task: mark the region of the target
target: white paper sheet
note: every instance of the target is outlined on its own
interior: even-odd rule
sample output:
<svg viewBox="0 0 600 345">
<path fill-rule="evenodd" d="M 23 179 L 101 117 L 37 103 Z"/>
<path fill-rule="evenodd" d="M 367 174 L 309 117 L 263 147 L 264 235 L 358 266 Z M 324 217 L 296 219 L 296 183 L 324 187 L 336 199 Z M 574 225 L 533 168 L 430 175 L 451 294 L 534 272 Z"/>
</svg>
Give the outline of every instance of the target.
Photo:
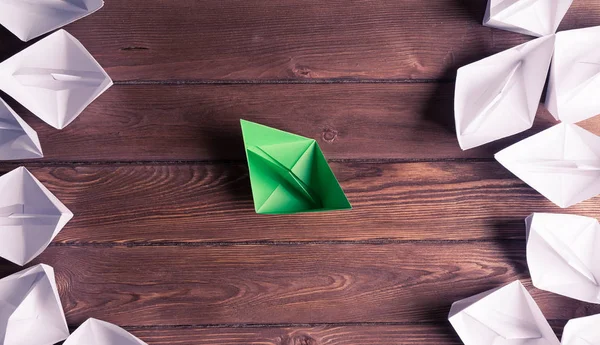
<svg viewBox="0 0 600 345">
<path fill-rule="evenodd" d="M 42 149 L 36 132 L 19 117 L 10 106 L 0 99 L 0 160 L 9 160 L 32 159 L 43 157 Z"/>
<path fill-rule="evenodd" d="M 504 345 L 558 345 L 559 341 L 535 302 L 520 282 L 516 281 L 503 287 L 488 291 L 454 303 L 449 314 L 449 320 L 465 345 L 481 345 L 485 344 Z"/>
<path fill-rule="evenodd" d="M 80 43 L 64 30 L 60 30 L 41 40 L 0 64 L 0 89 L 9 95 L 47 123 L 56 128 L 61 129 L 70 123 L 93 101 L 109 88 L 113 83 L 109 76 Z"/>
<path fill-rule="evenodd" d="M 7 345 L 52 345 L 67 338 L 69 333 L 57 288 L 53 268 L 46 265 L 37 265 L 0 280 L 0 344 Z"/>
<path fill-rule="evenodd" d="M 2 0 L 0 3 L 0 23 L 23 41 L 27 41 L 59 28 L 82 18 L 93 13 L 101 8 L 104 4 L 102 0 Z"/>
<path fill-rule="evenodd" d="M 553 52 L 554 36 L 549 36 L 531 41 L 463 67 L 458 70 L 455 94 L 455 120 L 458 140 L 461 148 L 465 150 L 478 146 L 527 130 L 532 126 L 543 90 Z"/>
<path fill-rule="evenodd" d="M 575 123 L 600 114 L 600 74 L 600 52 L 597 48 L 600 43 L 600 26 L 589 28 L 559 32 L 556 37 L 555 51 L 551 69 L 545 105 L 553 116 L 558 120 L 569 123 Z"/>
<path fill-rule="evenodd" d="M 600 329 L 598 326 L 600 323 L 600 314 L 594 315 L 570 320 L 566 325 L 563 331 L 562 341 L 562 345 L 595 345 L 600 344 Z"/>
<path fill-rule="evenodd" d="M 521 141 L 507 148 L 496 154 L 496 160 L 515 175 L 561 208 L 569 207 L 600 194 L 600 137 L 593 134 L 573 124 L 559 124 L 546 130 Z"/>
<path fill-rule="evenodd" d="M 45 187 L 25 168 L 20 167 L 0 177 L 0 231 L 2 235 L 2 241 L 0 241 L 0 257 L 4 258 L 19 265 L 24 265 L 40 254 L 73 216 L 71 212 Z"/>
<path fill-rule="evenodd" d="M 146 345 L 146 343 L 119 327 L 113 324 L 95 319 L 91 318 L 86 321 L 65 341 L 63 345 Z"/>
<path fill-rule="evenodd" d="M 600 247 L 600 225 L 596 219 L 582 216 L 563 214 L 535 213 L 526 219 L 527 231 L 527 260 L 533 283 L 537 288 L 583 301 L 600 304 L 600 252 L 596 249 Z"/>
<path fill-rule="evenodd" d="M 539 37 L 549 35 L 555 33 L 560 23 L 574 0 L 489 0 L 483 22 L 485 26 L 506 30 Z"/>
</svg>

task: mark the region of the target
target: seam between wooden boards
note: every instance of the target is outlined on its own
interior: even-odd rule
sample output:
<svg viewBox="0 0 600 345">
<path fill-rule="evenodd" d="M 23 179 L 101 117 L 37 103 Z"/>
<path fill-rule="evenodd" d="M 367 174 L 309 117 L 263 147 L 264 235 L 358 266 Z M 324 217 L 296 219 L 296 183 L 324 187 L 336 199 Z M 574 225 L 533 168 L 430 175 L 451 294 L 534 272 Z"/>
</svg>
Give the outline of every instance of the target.
<svg viewBox="0 0 600 345">
<path fill-rule="evenodd" d="M 153 330 L 186 329 L 217 329 L 222 328 L 226 329 L 243 328 L 254 329 L 259 328 L 304 328 L 327 327 L 364 327 L 387 326 L 432 326 L 447 325 L 447 322 L 342 322 L 338 323 L 291 323 L 271 324 L 267 323 L 263 324 L 247 323 L 215 324 L 171 325 L 133 326 L 120 326 L 129 330 Z M 547 321 L 553 326 L 558 326 L 569 321 L 565 319 L 548 319 Z"/>
<path fill-rule="evenodd" d="M 362 84 L 426 84 L 449 83 L 454 83 L 455 79 L 347 79 L 341 78 L 339 79 L 257 79 L 223 80 L 182 80 L 178 79 L 168 80 L 132 80 L 114 81 L 114 86 L 129 86 L 160 85 L 167 86 L 190 85 L 272 85 L 287 84 L 291 85 L 296 84 Z"/>
<path fill-rule="evenodd" d="M 164 160 L 118 161 L 95 160 L 87 161 L 28 161 L 12 162 L 6 161 L 0 163 L 0 167 L 16 167 L 20 166 L 35 167 L 55 167 L 78 166 L 157 166 L 188 165 L 193 166 L 195 165 L 240 164 L 247 162 L 243 159 L 237 160 Z M 359 158 L 355 159 L 328 159 L 328 163 L 357 164 L 399 164 L 422 163 L 445 163 L 449 162 L 462 163 L 487 163 L 497 161 L 493 158 L 443 158 L 431 159 L 427 158 L 421 159 L 410 159 L 402 158 L 396 159 L 392 158 L 372 159 L 364 159 Z"/>
<path fill-rule="evenodd" d="M 231 241 L 152 241 L 144 240 L 140 241 L 106 242 L 82 241 L 69 241 L 53 242 L 48 246 L 57 247 L 96 247 L 100 248 L 123 247 L 217 247 L 244 246 L 295 246 L 318 245 L 368 245 L 423 244 L 456 245 L 476 243 L 519 243 L 525 240 L 520 238 L 501 238 L 469 239 L 452 239 L 448 240 L 440 239 L 426 239 L 422 240 L 414 239 L 375 238 L 362 240 L 308 240 L 304 241 L 268 240 Z M 80 162 L 71 161 L 59 162 L 34 162 L 26 167 L 81 167 L 158 166 L 183 166 L 229 164 L 243 164 L 244 160 L 234 160 L 232 161 L 114 161 Z M 449 162 L 467 163 L 474 162 L 490 162 L 494 159 L 479 159 L 458 158 L 454 159 L 373 159 L 334 159 L 329 162 L 356 164 L 398 164 Z M 23 164 L 20 162 L 12 162 L 8 163 L 0 163 L 0 168 L 12 169 Z"/>
<path fill-rule="evenodd" d="M 299 246 L 322 245 L 354 245 L 375 246 L 386 245 L 409 244 L 422 244 L 457 245 L 477 243 L 525 243 L 525 239 L 479 239 L 457 240 L 399 240 L 385 239 L 346 241 L 342 240 L 324 241 L 222 241 L 189 242 L 177 241 L 161 241 L 151 242 L 151 241 L 99 243 L 91 242 L 53 242 L 48 246 L 55 247 L 90 247 L 107 248 L 130 247 L 222 247 L 245 246 Z"/>
</svg>

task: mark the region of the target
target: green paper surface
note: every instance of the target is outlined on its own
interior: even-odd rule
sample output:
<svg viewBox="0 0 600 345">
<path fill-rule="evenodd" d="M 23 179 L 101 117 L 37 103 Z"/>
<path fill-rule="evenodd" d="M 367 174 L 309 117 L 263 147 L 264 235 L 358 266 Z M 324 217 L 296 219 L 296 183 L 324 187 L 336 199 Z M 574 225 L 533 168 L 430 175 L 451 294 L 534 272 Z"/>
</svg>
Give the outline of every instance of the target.
<svg viewBox="0 0 600 345">
<path fill-rule="evenodd" d="M 315 212 L 351 209 L 351 206 L 315 140 L 286 132 L 248 121 L 241 120 L 241 124 L 251 183 L 252 191 L 256 212 L 260 214 L 290 214 L 304 212 Z"/>
</svg>

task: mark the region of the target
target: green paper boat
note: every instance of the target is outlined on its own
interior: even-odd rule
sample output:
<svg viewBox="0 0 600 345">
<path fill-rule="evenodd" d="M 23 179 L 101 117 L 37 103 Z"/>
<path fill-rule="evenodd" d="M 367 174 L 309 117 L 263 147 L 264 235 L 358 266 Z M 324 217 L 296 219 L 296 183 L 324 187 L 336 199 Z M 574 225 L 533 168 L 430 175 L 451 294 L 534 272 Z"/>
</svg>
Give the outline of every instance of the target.
<svg viewBox="0 0 600 345">
<path fill-rule="evenodd" d="M 351 206 L 315 140 L 282 131 L 248 121 L 241 120 L 242 131 L 249 169 L 252 191 L 256 212 L 260 214 L 290 214 L 302 212 L 313 212 L 351 209 Z"/>
</svg>

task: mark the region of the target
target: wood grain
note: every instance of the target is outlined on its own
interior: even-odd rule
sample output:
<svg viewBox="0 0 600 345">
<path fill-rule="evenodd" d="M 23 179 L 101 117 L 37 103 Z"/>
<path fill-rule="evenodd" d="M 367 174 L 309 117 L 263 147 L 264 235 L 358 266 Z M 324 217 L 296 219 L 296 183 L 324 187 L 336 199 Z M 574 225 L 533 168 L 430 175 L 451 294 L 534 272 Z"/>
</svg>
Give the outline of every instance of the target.
<svg viewBox="0 0 600 345">
<path fill-rule="evenodd" d="M 350 345 L 447 345 L 461 345 L 462 343 L 457 336 L 440 332 L 440 330 L 446 331 L 444 325 L 400 325 L 352 326 L 287 327 L 226 328 L 193 328 L 140 330 L 136 329 L 129 330 L 134 334 L 142 339 L 150 345 L 187 345 L 191 344 L 202 345 Z"/>
<path fill-rule="evenodd" d="M 452 240 L 456 241 L 524 239 L 524 218 L 533 212 L 573 213 L 600 218 L 600 207 L 595 198 L 565 210 L 558 208 L 502 168 L 499 164 L 490 162 L 386 163 L 335 163 L 331 165 L 354 208 L 350 211 L 279 216 L 257 215 L 254 211 L 246 166 L 239 164 L 96 166 L 37 167 L 30 170 L 76 215 L 55 240 L 61 243 L 126 243 L 195 242 L 348 241 L 377 241 Z"/>
<path fill-rule="evenodd" d="M 122 326 L 152 345 L 174 344 L 267 345 L 461 345 L 446 318 L 452 302 L 521 278 L 559 334 L 567 319 L 599 313 L 600 308 L 533 288 L 526 265 L 523 218 L 532 212 L 566 212 L 600 218 L 598 198 L 561 211 L 492 160 L 495 152 L 556 122 L 541 108 L 533 130 L 464 153 L 458 148 L 453 125 L 453 80 L 458 67 L 527 41 L 532 38 L 480 26 L 486 0 L 226 0 L 108 0 L 104 9 L 67 27 L 103 65 L 117 84 L 88 108 L 75 122 L 60 132 L 49 127 L 9 99 L 10 104 L 38 131 L 46 157 L 25 165 L 75 213 L 75 217 L 35 262 L 55 266 L 60 294 L 71 329 L 93 316 Z M 254 214 L 239 126 L 240 117 L 317 139 L 355 209 L 351 212 L 276 216 Z M 600 25 L 600 0 L 576 0 L 560 28 L 569 29 Z M 0 62 L 34 42 L 23 43 L 0 26 Z M 583 122 L 582 126 L 600 135 L 600 117 Z M 0 260 L 0 278 L 21 268 Z M 0 175 L 21 163 L 0 163 Z"/>
<path fill-rule="evenodd" d="M 275 327 L 271 326 L 224 328 L 196 328 L 192 327 L 143 330 L 137 329 L 128 329 L 134 334 L 141 338 L 150 345 L 190 344 L 205 345 L 213 344 L 226 345 L 374 345 L 459 345 L 463 344 L 451 328 L 449 323 L 443 324 L 407 324 L 344 326 L 290 327 Z M 550 322 L 560 339 L 564 321 Z"/>
<path fill-rule="evenodd" d="M 184 246 L 92 247 L 56 246 L 48 248 L 36 261 L 55 266 L 58 286 L 69 324 L 79 324 L 90 316 L 125 326 L 180 325 L 352 323 L 358 322 L 429 323 L 444 324 L 452 302 L 521 278 L 549 320 L 563 320 L 600 312 L 600 307 L 576 301 L 532 288 L 526 267 L 524 242 L 502 243 L 417 243 L 378 245 L 342 245 L 210 246 L 206 247 Z M 1 265 L 2 273 L 17 270 L 14 266 Z"/>
<path fill-rule="evenodd" d="M 526 36 L 483 27 L 481 23 L 486 0 L 385 0 L 330 0 L 325 7 L 320 0 L 202 0 L 131 0 L 127 1 L 107 0 L 104 9 L 65 28 L 79 39 L 117 81 L 157 80 L 276 80 L 381 79 L 429 79 L 452 78 L 458 67 L 526 41 Z M 576 0 L 560 28 L 566 29 L 600 25 L 600 3 L 596 0 Z M 2 28 L 0 35 L 0 58 L 6 58 L 26 46 Z"/>
<path fill-rule="evenodd" d="M 453 84 L 351 84 L 319 85 L 246 85 L 217 86 L 213 85 L 177 86 L 117 86 L 107 92 L 62 132 L 51 128 L 13 103 L 16 109 L 38 132 L 46 158 L 44 162 L 71 161 L 182 161 L 245 160 L 239 118 L 258 122 L 318 140 L 320 145 L 328 159 L 423 160 L 465 158 L 481 158 L 492 159 L 494 154 L 503 148 L 556 123 L 544 109 L 540 109 L 534 128 L 527 132 L 474 149 L 462 152 L 459 147 L 454 129 L 453 98 Z M 600 116 L 580 124 L 585 128 L 600 134 Z"/>
</svg>

